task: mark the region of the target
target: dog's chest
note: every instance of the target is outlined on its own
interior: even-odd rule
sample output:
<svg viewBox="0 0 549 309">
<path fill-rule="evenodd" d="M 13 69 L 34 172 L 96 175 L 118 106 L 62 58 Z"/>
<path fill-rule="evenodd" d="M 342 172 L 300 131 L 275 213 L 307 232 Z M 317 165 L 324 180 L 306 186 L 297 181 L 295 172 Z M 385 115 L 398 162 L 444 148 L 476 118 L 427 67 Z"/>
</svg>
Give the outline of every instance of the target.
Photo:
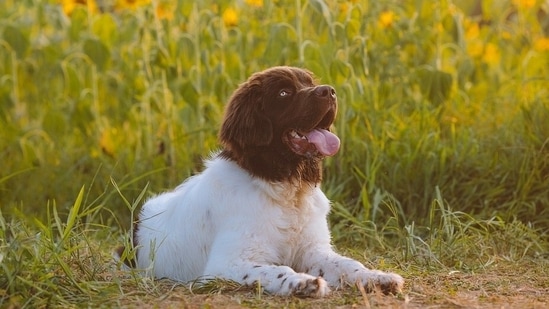
<svg viewBox="0 0 549 309">
<path fill-rule="evenodd" d="M 277 208 L 276 215 L 274 216 L 276 231 L 275 229 L 276 236 L 271 238 L 279 240 L 276 245 L 281 264 L 291 264 L 299 255 L 300 250 L 307 241 L 308 233 L 304 232 L 311 230 L 312 217 L 319 215 L 315 211 L 315 207 L 311 195 L 305 195 L 299 196 L 286 194 L 285 199 L 278 199 L 278 203 L 272 205 Z"/>
<path fill-rule="evenodd" d="M 269 182 L 259 179 L 252 180 L 254 187 L 253 191 L 260 192 L 260 201 L 255 222 L 262 222 L 256 231 L 262 235 L 261 239 L 265 241 L 261 246 L 271 253 L 272 263 L 283 265 L 292 265 L 301 258 L 303 248 L 311 244 L 315 228 L 315 224 L 322 220 L 328 206 L 324 196 L 320 190 L 313 185 L 306 185 L 287 182 Z"/>
</svg>

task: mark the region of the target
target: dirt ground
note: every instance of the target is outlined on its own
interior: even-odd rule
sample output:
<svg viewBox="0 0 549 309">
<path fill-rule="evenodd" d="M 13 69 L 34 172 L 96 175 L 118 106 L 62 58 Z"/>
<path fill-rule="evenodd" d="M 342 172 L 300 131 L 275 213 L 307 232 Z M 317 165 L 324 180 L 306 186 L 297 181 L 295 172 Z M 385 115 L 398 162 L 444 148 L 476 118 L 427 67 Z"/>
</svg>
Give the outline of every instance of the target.
<svg viewBox="0 0 549 309">
<path fill-rule="evenodd" d="M 492 267 L 486 271 L 464 273 L 455 271 L 415 275 L 408 277 L 402 294 L 394 296 L 384 296 L 379 293 L 363 294 L 355 287 L 333 292 L 331 296 L 321 299 L 270 296 L 247 288 L 222 287 L 218 291 L 199 294 L 191 292 L 187 286 L 173 284 L 173 282 L 163 281 L 160 285 L 160 289 L 165 291 L 153 299 L 129 294 L 124 303 L 130 306 L 137 305 L 150 308 L 541 308 L 549 308 L 549 279 L 547 267 L 522 265 L 514 267 L 508 265 L 501 267 Z"/>
</svg>

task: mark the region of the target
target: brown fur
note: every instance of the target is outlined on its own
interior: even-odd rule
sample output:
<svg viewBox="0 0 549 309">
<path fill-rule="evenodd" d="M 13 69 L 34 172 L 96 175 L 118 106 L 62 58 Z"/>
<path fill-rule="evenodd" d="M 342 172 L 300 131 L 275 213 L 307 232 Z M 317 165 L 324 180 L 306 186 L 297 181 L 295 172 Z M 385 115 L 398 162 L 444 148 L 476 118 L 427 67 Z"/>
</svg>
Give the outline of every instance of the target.
<svg viewBox="0 0 549 309">
<path fill-rule="evenodd" d="M 274 181 L 293 179 L 300 182 L 318 183 L 322 180 L 321 164 L 322 156 L 305 156 L 294 153 L 284 142 L 284 136 L 291 129 L 309 131 L 314 128 L 319 128 L 329 129 L 336 115 L 337 107 L 333 88 L 323 85 L 319 86 L 315 83 L 312 73 L 306 70 L 290 67 L 275 67 L 253 75 L 235 91 L 227 106 L 223 123 L 219 135 L 220 140 L 224 148 L 220 156 L 234 160 L 243 168 L 255 176 Z M 282 89 L 292 92 L 290 96 L 282 98 L 278 95 Z"/>
</svg>

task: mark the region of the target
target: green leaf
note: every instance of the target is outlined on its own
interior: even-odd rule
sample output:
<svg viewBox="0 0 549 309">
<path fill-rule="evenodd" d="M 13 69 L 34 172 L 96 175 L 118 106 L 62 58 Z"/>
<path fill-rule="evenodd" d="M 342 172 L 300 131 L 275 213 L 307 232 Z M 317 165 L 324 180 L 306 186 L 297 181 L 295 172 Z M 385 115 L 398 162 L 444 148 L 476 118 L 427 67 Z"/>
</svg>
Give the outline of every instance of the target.
<svg viewBox="0 0 549 309">
<path fill-rule="evenodd" d="M 4 29 L 3 36 L 4 40 L 7 42 L 16 53 L 18 58 L 22 58 L 28 50 L 29 46 L 29 40 L 20 30 L 13 26 L 8 26 Z"/>
<path fill-rule="evenodd" d="M 195 104 L 195 102 L 198 102 L 199 96 L 199 94 L 197 90 L 193 84 L 189 81 L 186 81 L 181 84 L 180 91 L 180 93 L 184 100 L 190 104 Z"/>
<path fill-rule="evenodd" d="M 0 184 L 7 181 L 8 180 L 13 177 L 26 172 L 34 169 L 34 167 L 29 167 L 31 168 L 27 168 L 17 171 L 13 172 L 7 175 L 0 178 Z"/>
<path fill-rule="evenodd" d="M 344 62 L 338 59 L 335 59 L 330 65 L 330 75 L 336 82 L 341 83 L 345 81 L 351 74 L 351 72 L 349 66 Z"/>
<path fill-rule="evenodd" d="M 322 0 L 311 0 L 310 3 L 313 8 L 323 16 L 327 24 L 331 24 L 331 11 L 327 4 Z"/>
<path fill-rule="evenodd" d="M 81 39 L 81 34 L 87 30 L 88 20 L 88 13 L 85 7 L 80 5 L 77 5 L 74 10 L 71 14 L 70 21 L 70 25 L 68 29 L 68 33 L 70 38 L 73 42 L 79 42 Z"/>
<path fill-rule="evenodd" d="M 110 57 L 110 52 L 106 46 L 100 41 L 95 39 L 88 39 L 84 41 L 83 47 L 84 53 L 89 56 L 94 63 L 100 71 L 104 70 Z"/>
<path fill-rule="evenodd" d="M 93 32 L 101 41 L 106 43 L 108 46 L 112 46 L 117 40 L 118 36 L 118 29 L 116 24 L 113 18 L 110 14 L 101 14 L 93 24 L 92 28 Z"/>
<path fill-rule="evenodd" d="M 77 221 L 78 215 L 79 214 L 83 199 L 84 193 L 84 186 L 82 186 L 76 200 L 70 210 L 69 214 L 64 231 L 62 233 L 62 238 L 64 242 L 67 239 L 71 232 Z M 54 211 L 55 213 L 55 209 L 54 207 Z"/>
<path fill-rule="evenodd" d="M 332 24 L 332 20 L 331 11 L 327 4 L 322 0 L 311 0 L 310 3 L 314 10 L 309 11 L 314 14 L 310 14 L 311 21 L 314 26 L 319 33 L 321 33 L 326 29 Z"/>
<path fill-rule="evenodd" d="M 356 37 L 360 37 L 361 33 L 360 32 L 360 26 L 361 26 L 359 22 L 355 20 L 350 20 L 345 26 L 345 33 L 349 42 L 352 42 Z"/>
<path fill-rule="evenodd" d="M 264 58 L 270 63 L 285 63 L 285 60 L 294 58 L 297 54 L 296 55 L 297 47 L 295 46 L 296 40 L 296 31 L 293 26 L 287 23 L 280 23 L 272 26 L 269 33 L 269 38 L 264 55 Z"/>
<path fill-rule="evenodd" d="M 431 68 L 423 68 L 418 71 L 419 84 L 421 92 L 433 105 L 437 106 L 447 100 L 450 92 L 453 80 L 452 75 L 448 73 L 438 70 Z"/>
<path fill-rule="evenodd" d="M 62 112 L 52 110 L 48 110 L 42 121 L 42 125 L 45 131 L 52 136 L 55 137 L 59 136 L 60 137 L 65 133 L 66 127 L 66 121 L 64 116 Z"/>
<path fill-rule="evenodd" d="M 53 213 L 54 221 L 55 221 L 55 225 L 59 233 L 61 238 L 64 239 L 65 231 L 65 229 L 62 223 L 62 221 L 58 213 L 57 208 L 55 201 L 53 201 L 52 209 Z"/>
</svg>

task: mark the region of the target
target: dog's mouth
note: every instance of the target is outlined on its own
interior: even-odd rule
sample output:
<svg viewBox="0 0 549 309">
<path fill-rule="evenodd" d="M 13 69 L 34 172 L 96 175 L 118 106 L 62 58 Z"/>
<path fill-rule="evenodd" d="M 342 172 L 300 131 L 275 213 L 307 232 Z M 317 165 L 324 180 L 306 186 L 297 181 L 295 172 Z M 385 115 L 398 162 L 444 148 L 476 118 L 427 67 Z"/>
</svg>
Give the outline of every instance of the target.
<svg viewBox="0 0 549 309">
<path fill-rule="evenodd" d="M 286 131 L 283 138 L 286 143 L 293 152 L 299 155 L 310 157 L 317 156 L 332 156 L 336 154 L 340 147 L 340 139 L 333 133 L 329 129 L 330 124 L 332 123 L 335 117 L 335 112 L 329 112 L 319 123 L 315 128 L 306 130 L 292 129 Z"/>
<path fill-rule="evenodd" d="M 338 137 L 327 129 L 317 128 L 305 133 L 292 129 L 286 134 L 287 142 L 291 150 L 297 154 L 310 157 L 311 156 L 332 156 L 336 154 L 340 146 L 340 141 Z"/>
</svg>

